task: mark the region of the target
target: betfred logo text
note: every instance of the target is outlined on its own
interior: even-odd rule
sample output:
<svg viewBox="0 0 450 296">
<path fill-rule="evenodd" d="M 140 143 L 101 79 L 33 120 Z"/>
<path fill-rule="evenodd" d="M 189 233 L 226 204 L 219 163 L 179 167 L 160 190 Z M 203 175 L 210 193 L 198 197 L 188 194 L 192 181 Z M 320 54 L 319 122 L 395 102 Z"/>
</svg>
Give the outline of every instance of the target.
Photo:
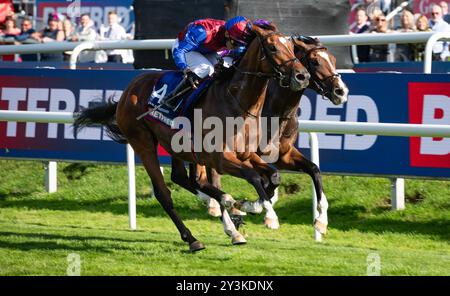
<svg viewBox="0 0 450 296">
<path fill-rule="evenodd" d="M 421 124 L 450 125 L 450 83 L 408 83 L 409 101 L 409 119 L 410 123 Z M 419 138 L 415 137 L 410 139 L 410 166 L 418 167 L 450 168 L 450 138 L 433 138 L 425 137 Z"/>
</svg>

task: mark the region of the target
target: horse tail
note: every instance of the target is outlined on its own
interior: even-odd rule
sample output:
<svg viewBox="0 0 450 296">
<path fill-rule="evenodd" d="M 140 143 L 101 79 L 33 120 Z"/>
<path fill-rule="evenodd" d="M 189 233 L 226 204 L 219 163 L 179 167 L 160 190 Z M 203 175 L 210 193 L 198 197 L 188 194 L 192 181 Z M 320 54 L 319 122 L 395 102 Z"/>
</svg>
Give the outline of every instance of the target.
<svg viewBox="0 0 450 296">
<path fill-rule="evenodd" d="M 116 122 L 116 111 L 118 103 L 113 101 L 111 96 L 106 102 L 99 103 L 95 106 L 90 108 L 84 108 L 76 114 L 75 119 L 74 126 L 74 130 L 75 138 L 78 131 L 86 127 L 98 125 L 102 125 L 106 127 L 106 131 L 108 136 L 115 141 L 122 144 L 126 144 L 127 140 L 121 131 Z"/>
</svg>

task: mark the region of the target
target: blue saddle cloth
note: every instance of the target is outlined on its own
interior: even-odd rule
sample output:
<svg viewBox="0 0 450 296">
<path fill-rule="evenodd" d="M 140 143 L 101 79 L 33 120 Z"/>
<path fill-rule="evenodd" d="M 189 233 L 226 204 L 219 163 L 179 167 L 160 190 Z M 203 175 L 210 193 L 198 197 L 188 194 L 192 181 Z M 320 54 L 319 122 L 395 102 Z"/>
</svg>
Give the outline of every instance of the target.
<svg viewBox="0 0 450 296">
<path fill-rule="evenodd" d="M 200 85 L 195 90 L 191 90 L 175 99 L 176 103 L 172 102 L 170 103 L 176 107 L 172 108 L 166 105 L 161 105 L 162 99 L 166 96 L 170 95 L 183 79 L 183 73 L 180 71 L 168 71 L 161 76 L 155 84 L 152 92 L 148 100 L 148 104 L 149 108 L 157 110 L 152 111 L 145 116 L 146 119 L 152 120 L 156 120 L 168 126 L 172 127 L 173 121 L 177 116 L 187 116 L 193 106 L 197 101 L 202 93 L 206 90 L 208 86 L 212 83 L 213 79 L 209 77 L 202 81 Z"/>
</svg>

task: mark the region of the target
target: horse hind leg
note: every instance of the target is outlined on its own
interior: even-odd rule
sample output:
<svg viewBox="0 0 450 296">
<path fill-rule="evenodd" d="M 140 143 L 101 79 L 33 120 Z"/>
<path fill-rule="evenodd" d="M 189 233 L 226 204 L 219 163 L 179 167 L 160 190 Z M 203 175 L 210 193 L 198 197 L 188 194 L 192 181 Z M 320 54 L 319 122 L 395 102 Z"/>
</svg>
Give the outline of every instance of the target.
<svg viewBox="0 0 450 296">
<path fill-rule="evenodd" d="M 199 251 L 205 248 L 204 245 L 193 236 L 190 231 L 185 225 L 177 213 L 174 208 L 173 202 L 170 191 L 166 185 L 162 174 L 159 167 L 159 162 L 156 150 L 156 141 L 154 141 L 153 136 L 146 130 L 145 136 L 141 136 L 141 139 L 128 139 L 134 149 L 137 155 L 139 155 L 146 170 L 152 182 L 154 188 L 155 196 L 163 208 L 176 226 L 181 236 L 181 239 L 189 244 L 189 248 L 191 252 Z"/>
<path fill-rule="evenodd" d="M 322 234 L 326 234 L 328 225 L 328 215 L 327 217 L 328 204 L 327 199 L 323 191 L 323 186 L 321 173 L 319 167 L 311 161 L 303 156 L 297 149 L 293 148 L 289 150 L 289 155 L 285 155 L 284 157 L 280 158 L 280 161 L 277 166 L 279 169 L 283 169 L 295 171 L 302 171 L 306 173 L 311 177 L 313 182 L 318 204 L 317 208 L 319 213 L 318 217 L 314 219 L 314 228 Z"/>
<path fill-rule="evenodd" d="M 313 181 L 318 203 L 317 207 L 319 215 L 314 221 L 314 228 L 322 234 L 325 235 L 327 234 L 328 221 L 328 217 L 327 213 L 328 209 L 328 202 L 326 197 L 323 191 L 322 177 L 321 176 L 320 170 L 317 165 L 305 158 L 304 159 L 305 165 L 303 169 L 306 173 L 310 175 Z"/>
<path fill-rule="evenodd" d="M 314 227 L 322 234 L 327 234 L 328 218 L 327 212 L 328 210 L 328 202 L 326 197 L 324 193 L 322 191 L 322 194 L 320 202 L 318 206 L 319 216 L 315 219 L 314 223 Z"/>
</svg>

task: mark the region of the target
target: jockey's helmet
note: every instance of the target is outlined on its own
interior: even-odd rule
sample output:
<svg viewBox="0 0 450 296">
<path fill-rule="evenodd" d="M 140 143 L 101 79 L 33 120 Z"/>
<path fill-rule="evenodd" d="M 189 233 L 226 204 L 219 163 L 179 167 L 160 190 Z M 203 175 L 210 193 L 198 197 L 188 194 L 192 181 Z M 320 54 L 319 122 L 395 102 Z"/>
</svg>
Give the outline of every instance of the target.
<svg viewBox="0 0 450 296">
<path fill-rule="evenodd" d="M 252 23 L 246 18 L 242 16 L 237 16 L 228 20 L 225 24 L 225 28 L 229 35 L 231 39 L 237 42 L 241 45 L 247 45 L 248 41 L 251 36 L 251 31 Z"/>
</svg>

